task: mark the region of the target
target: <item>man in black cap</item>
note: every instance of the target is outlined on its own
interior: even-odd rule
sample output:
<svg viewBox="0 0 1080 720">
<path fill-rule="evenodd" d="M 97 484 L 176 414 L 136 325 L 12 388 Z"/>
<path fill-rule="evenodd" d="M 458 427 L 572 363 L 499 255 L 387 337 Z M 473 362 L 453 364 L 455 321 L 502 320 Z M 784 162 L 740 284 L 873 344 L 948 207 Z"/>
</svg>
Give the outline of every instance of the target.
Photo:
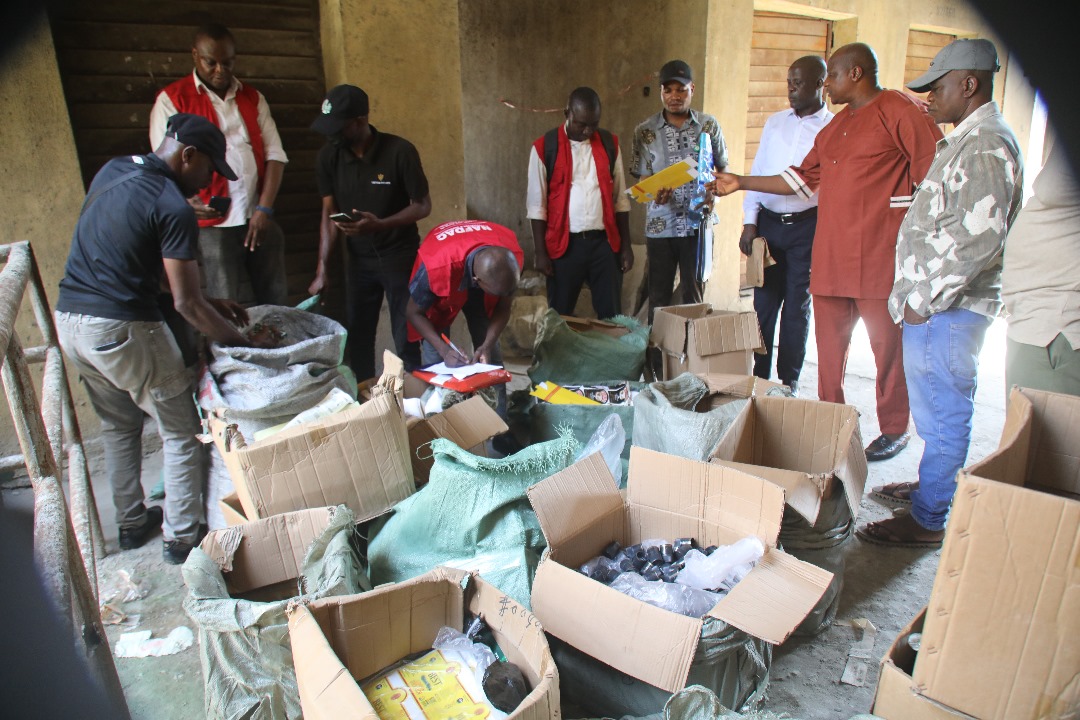
<svg viewBox="0 0 1080 720">
<path fill-rule="evenodd" d="M 202 444 L 195 438 L 200 426 L 192 396 L 193 378 L 158 305 L 163 269 L 178 313 L 212 341 L 235 346 L 252 345 L 235 327 L 248 322 L 243 308 L 231 301 L 203 297 L 196 255 L 199 230 L 195 212 L 186 199 L 208 185 L 215 172 L 233 181 L 237 176 L 225 161 L 225 137 L 210 121 L 196 115 L 176 114 L 170 120 L 163 139 L 153 154 L 112 158 L 93 178 L 78 221 L 57 300 L 55 319 L 61 346 L 83 381 L 92 404 L 101 419 L 106 471 L 112 487 L 121 550 L 139 547 L 164 522 L 164 560 L 181 564 L 199 538 L 204 461 Z M 145 506 L 141 477 L 143 412 L 155 419 L 164 444 L 165 509 Z"/>
<path fill-rule="evenodd" d="M 715 169 L 722 171 L 728 164 L 727 149 L 719 124 L 713 116 L 691 110 L 694 87 L 692 68 L 682 60 L 671 60 L 660 69 L 659 76 L 663 109 L 637 126 L 634 133 L 630 173 L 637 178 L 644 179 L 684 160 L 698 161 L 701 134 L 710 135 Z M 698 281 L 697 232 L 690 206 L 695 184 L 689 183 L 679 187 L 661 189 L 647 208 L 646 225 L 650 323 L 655 308 L 671 304 L 676 270 L 679 271 L 682 294 L 678 304 L 699 303 L 702 299 L 704 285 Z"/>
<path fill-rule="evenodd" d="M 409 298 L 409 280 L 420 242 L 417 222 L 431 214 L 431 203 L 428 185 L 416 147 L 402 137 L 380 132 L 368 122 L 369 102 L 366 92 L 352 85 L 339 85 L 330 90 L 311 128 L 329 138 L 317 159 L 317 182 L 322 201 L 319 256 L 315 278 L 308 288 L 312 295 L 324 293 L 329 285 L 332 256 L 339 236 L 345 234 L 348 251 L 346 268 L 347 322 L 350 364 L 359 381 L 375 376 L 375 336 L 384 294 L 387 300 L 395 349 L 409 370 L 418 367 L 421 358 L 418 343 L 408 341 L 406 310 Z"/>
</svg>

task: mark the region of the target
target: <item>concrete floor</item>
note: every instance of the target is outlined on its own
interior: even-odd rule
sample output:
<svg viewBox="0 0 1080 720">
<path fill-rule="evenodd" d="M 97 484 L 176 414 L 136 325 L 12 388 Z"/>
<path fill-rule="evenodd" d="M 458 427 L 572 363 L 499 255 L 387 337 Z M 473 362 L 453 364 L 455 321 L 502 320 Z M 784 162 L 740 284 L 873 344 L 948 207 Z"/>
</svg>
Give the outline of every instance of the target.
<svg viewBox="0 0 1080 720">
<path fill-rule="evenodd" d="M 877 661 L 900 630 L 928 600 L 938 561 L 939 551 L 890 550 L 852 540 L 847 547 L 845 581 L 837 623 L 867 617 L 878 630 L 864 685 L 856 687 L 839 683 L 855 638 L 851 628 L 838 623 L 814 639 L 790 639 L 775 652 L 766 709 L 805 720 L 846 718 L 869 711 L 877 678 Z M 162 563 L 160 540 L 153 539 L 141 549 L 116 553 L 116 532 L 108 489 L 100 478 L 100 452 L 90 452 L 91 470 L 110 553 L 98 566 L 103 599 L 124 592 L 129 586 L 125 574 L 145 592 L 143 599 L 110 603 L 140 630 L 152 630 L 155 637 L 163 637 L 180 624 L 195 628 L 181 608 L 186 593 L 179 568 Z M 197 717 L 202 714 L 202 677 L 197 645 L 170 657 L 116 660 L 132 714 L 136 718 L 173 719 Z M 1004 418 L 1004 324 L 999 321 L 991 327 L 982 356 L 970 461 L 978 459 L 995 449 Z M 878 435 L 874 406 L 873 363 L 866 337 L 860 325 L 853 340 L 847 379 L 848 402 L 860 410 L 863 437 L 867 442 Z M 915 478 L 923 444 L 916 437 L 907 450 L 892 460 L 871 464 L 866 492 L 881 484 Z M 156 436 L 149 427 L 145 437 L 143 487 L 152 488 L 161 474 L 161 452 Z M 807 362 L 801 384 L 803 398 L 816 398 L 816 361 L 812 332 Z M 3 498 L 6 507 L 32 508 L 32 493 L 27 489 L 5 489 Z M 864 496 L 858 522 L 885 518 L 890 512 Z M 515 373 L 514 388 L 526 386 L 525 364 L 508 364 Z M 110 624 L 107 631 L 113 644 L 127 628 Z"/>
</svg>

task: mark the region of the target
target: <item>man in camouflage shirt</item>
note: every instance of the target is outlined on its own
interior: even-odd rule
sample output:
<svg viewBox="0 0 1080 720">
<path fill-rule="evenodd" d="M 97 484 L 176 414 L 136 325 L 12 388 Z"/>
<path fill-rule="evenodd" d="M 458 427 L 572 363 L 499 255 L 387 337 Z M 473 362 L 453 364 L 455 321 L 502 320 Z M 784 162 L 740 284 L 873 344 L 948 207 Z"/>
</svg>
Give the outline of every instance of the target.
<svg viewBox="0 0 1080 720">
<path fill-rule="evenodd" d="M 887 485 L 874 491 L 874 496 L 891 504 L 911 504 L 910 514 L 869 524 L 857 532 L 866 541 L 892 546 L 939 547 L 955 487 L 955 474 L 965 464 L 970 441 L 978 359 L 986 330 L 1002 308 L 1000 292 L 1001 260 L 1006 234 L 1022 200 L 1022 161 L 1017 141 L 992 99 L 994 73 L 998 68 L 996 49 L 987 39 L 958 39 L 941 50 L 925 74 L 907 85 L 916 92 L 928 91 L 929 112 L 936 122 L 956 125 L 938 144 L 935 158 L 905 217 L 898 236 L 895 281 L 888 303 L 893 320 L 903 323 L 903 356 L 912 416 L 919 436 L 926 442 L 917 482 Z"/>
<path fill-rule="evenodd" d="M 701 135 L 708 134 L 711 139 L 715 169 L 723 171 L 727 164 L 727 148 L 720 128 L 714 116 L 692 110 L 691 103 L 695 87 L 691 67 L 682 60 L 671 60 L 658 72 L 664 109 L 639 124 L 634 133 L 630 172 L 635 178 L 644 179 L 684 160 L 698 161 Z M 675 273 L 679 272 L 682 291 L 678 304 L 701 303 L 704 285 L 697 281 L 697 230 L 693 227 L 690 205 L 695 184 L 689 183 L 676 188 L 662 188 L 648 206 L 646 224 L 648 271 L 649 317 L 651 323 L 655 308 L 672 304 Z"/>
</svg>

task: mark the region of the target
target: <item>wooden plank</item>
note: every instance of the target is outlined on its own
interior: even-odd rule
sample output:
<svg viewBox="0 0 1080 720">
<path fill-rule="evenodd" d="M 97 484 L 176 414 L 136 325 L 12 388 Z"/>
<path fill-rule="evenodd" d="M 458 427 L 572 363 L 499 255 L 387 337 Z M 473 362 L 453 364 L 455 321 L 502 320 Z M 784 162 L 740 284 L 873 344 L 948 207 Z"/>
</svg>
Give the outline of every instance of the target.
<svg viewBox="0 0 1080 720">
<path fill-rule="evenodd" d="M 190 52 L 195 26 L 131 22 L 80 21 L 57 21 L 53 27 L 54 38 L 59 56 L 67 49 L 126 49 L 133 51 Z M 265 30 L 235 28 L 233 32 L 236 38 L 238 60 L 243 60 L 245 49 L 272 48 L 275 55 L 317 57 L 317 47 L 313 43 L 312 32 L 293 29 Z"/>
<path fill-rule="evenodd" d="M 930 45 L 909 44 L 907 53 L 909 57 L 917 57 L 932 60 L 944 46 Z"/>
<path fill-rule="evenodd" d="M 212 0 L 187 0 L 180 2 L 135 3 L 130 0 L 96 0 L 88 3 L 63 3 L 57 14 L 57 19 L 105 22 L 121 22 L 159 24 L 186 27 L 193 30 L 204 23 L 215 22 L 226 25 L 240 39 L 240 29 L 268 29 L 317 31 L 318 19 L 313 6 L 293 6 L 276 3 L 254 3 L 216 2 Z"/>
<path fill-rule="evenodd" d="M 763 32 L 796 35 L 823 36 L 827 33 L 828 21 L 814 18 L 795 16 L 768 15 L 760 13 L 755 13 L 753 23 L 753 32 Z"/>
<path fill-rule="evenodd" d="M 755 144 L 759 143 L 762 134 L 763 126 L 752 128 L 748 127 L 747 130 L 746 142 Z"/>
<path fill-rule="evenodd" d="M 771 114 L 791 106 L 789 104 L 785 98 L 750 98 L 748 105 L 749 111 L 754 112 L 766 112 Z"/>
<path fill-rule="evenodd" d="M 803 51 L 795 50 L 763 49 L 751 49 L 750 61 L 752 66 L 778 66 L 782 67 L 786 70 L 794 61 L 808 53 Z"/>
<path fill-rule="evenodd" d="M 191 55 L 187 52 L 152 52 L 146 51 L 69 49 L 63 53 L 60 71 L 103 76 L 124 76 L 146 74 L 152 77 L 180 77 L 191 72 L 193 65 Z M 319 61 L 313 57 L 292 57 L 257 55 L 244 55 L 238 59 L 235 70 L 237 77 L 244 82 L 256 77 L 270 77 L 278 79 L 313 80 L 319 77 Z"/>
<path fill-rule="evenodd" d="M 771 112 L 763 112 L 760 111 L 756 112 L 748 112 L 748 128 L 753 127 L 757 127 L 759 128 L 763 127 L 766 121 L 773 113 Z"/>
<path fill-rule="evenodd" d="M 774 65 L 761 65 L 750 67 L 750 82 L 777 82 L 786 83 L 789 66 Z"/>
<path fill-rule="evenodd" d="M 796 50 L 804 54 L 823 54 L 826 48 L 826 38 L 824 34 L 815 36 L 805 35 L 794 35 L 754 32 L 752 36 L 751 49 L 760 49 Z"/>
<path fill-rule="evenodd" d="M 911 29 L 908 34 L 908 44 L 920 44 L 934 46 L 940 48 L 950 43 L 957 36 L 949 34 Z"/>
<path fill-rule="evenodd" d="M 782 82 L 760 82 L 750 81 L 748 91 L 748 97 L 782 97 L 787 98 L 787 84 L 786 79 Z"/>
<path fill-rule="evenodd" d="M 111 156 L 136 153 L 143 154 L 150 152 L 148 132 L 146 127 L 134 127 L 130 128 L 75 128 L 75 138 L 77 147 L 93 148 L 97 154 L 106 154 Z M 303 150 L 317 151 L 325 143 L 325 138 L 307 129 L 301 130 L 284 129 L 280 131 L 282 143 L 288 152 L 298 153 Z"/>
<path fill-rule="evenodd" d="M 173 77 L 156 78 L 144 75 L 116 76 L 99 76 L 68 73 L 62 76 L 67 103 L 112 103 L 127 104 L 144 103 L 151 106 L 159 90 L 177 78 Z M 284 80 L 264 78 L 257 78 L 250 81 L 264 94 L 272 109 L 278 103 L 307 105 L 317 109 L 325 96 L 325 87 L 321 81 L 311 80 Z"/>
</svg>

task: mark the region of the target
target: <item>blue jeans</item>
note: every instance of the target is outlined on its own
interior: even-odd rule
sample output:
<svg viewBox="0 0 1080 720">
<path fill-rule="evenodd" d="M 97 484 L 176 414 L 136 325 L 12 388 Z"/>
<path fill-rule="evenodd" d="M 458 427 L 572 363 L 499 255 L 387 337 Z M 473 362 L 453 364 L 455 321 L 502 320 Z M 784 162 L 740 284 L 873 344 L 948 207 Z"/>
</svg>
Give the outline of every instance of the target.
<svg viewBox="0 0 1080 720">
<path fill-rule="evenodd" d="M 926 445 L 919 467 L 919 487 L 912 495 L 912 515 L 919 525 L 930 530 L 943 530 L 955 490 L 955 475 L 966 463 L 970 441 L 979 356 L 986 331 L 993 319 L 968 310 L 955 308 L 930 316 L 926 323 L 915 325 L 903 323 L 903 355 L 911 412 L 918 435 Z"/>
</svg>

